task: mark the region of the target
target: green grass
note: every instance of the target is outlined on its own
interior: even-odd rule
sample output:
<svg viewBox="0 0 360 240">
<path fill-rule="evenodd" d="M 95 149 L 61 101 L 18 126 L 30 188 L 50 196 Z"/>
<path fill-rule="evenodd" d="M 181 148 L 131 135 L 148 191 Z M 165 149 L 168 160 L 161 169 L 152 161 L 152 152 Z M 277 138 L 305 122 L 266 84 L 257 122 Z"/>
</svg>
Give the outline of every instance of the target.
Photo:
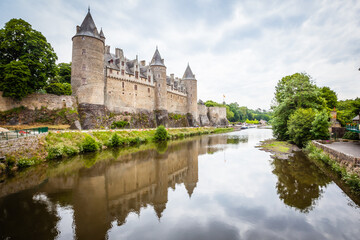
<svg viewBox="0 0 360 240">
<path fill-rule="evenodd" d="M 275 152 L 282 153 L 290 153 L 292 148 L 292 145 L 289 143 L 284 141 L 270 140 L 266 140 L 262 142 L 261 147 L 263 149 Z"/>
</svg>

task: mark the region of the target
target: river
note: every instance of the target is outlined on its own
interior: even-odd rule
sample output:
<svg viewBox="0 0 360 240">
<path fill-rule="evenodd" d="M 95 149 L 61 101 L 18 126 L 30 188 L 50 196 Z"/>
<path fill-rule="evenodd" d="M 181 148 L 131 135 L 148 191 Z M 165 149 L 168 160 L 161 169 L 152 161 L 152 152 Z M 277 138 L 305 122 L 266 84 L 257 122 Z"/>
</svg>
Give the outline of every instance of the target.
<svg viewBox="0 0 360 240">
<path fill-rule="evenodd" d="M 142 150 L 134 153 L 134 149 L 122 150 L 107 150 L 100 153 L 81 155 L 62 162 L 35 167 L 1 183 L 0 188 L 0 239 L 207 239 L 360 239 L 360 211 L 357 200 L 348 196 L 315 165 L 313 165 L 300 151 L 288 160 L 273 159 L 270 154 L 255 148 L 259 141 L 273 137 L 270 129 L 249 129 L 242 131 L 216 135 L 203 136 L 173 142 L 151 149 L 141 146 Z"/>
</svg>

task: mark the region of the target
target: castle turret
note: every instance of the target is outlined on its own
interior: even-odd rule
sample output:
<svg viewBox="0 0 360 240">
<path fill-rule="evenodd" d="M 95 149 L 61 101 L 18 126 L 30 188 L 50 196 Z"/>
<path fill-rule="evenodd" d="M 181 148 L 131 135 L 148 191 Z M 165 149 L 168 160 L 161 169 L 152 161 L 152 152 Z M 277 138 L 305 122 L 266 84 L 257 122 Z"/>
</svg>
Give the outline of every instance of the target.
<svg viewBox="0 0 360 240">
<path fill-rule="evenodd" d="M 197 105 L 197 81 L 189 65 L 188 63 L 188 65 L 183 76 L 183 81 L 185 84 L 187 92 L 187 109 L 188 113 L 192 116 L 192 120 L 193 120 L 191 125 L 193 125 L 198 122 Z"/>
<path fill-rule="evenodd" d="M 77 97 L 79 104 L 85 103 L 103 105 L 104 103 L 104 90 L 105 86 L 104 79 L 104 55 L 105 37 L 103 31 L 99 33 L 94 22 L 89 9 L 87 14 L 81 25 L 77 27 L 75 36 L 72 39 L 73 43 L 72 54 L 72 63 L 71 82 L 73 95 Z"/>
<path fill-rule="evenodd" d="M 166 73 L 166 66 L 164 65 L 164 61 L 161 57 L 157 47 L 156 46 L 156 50 L 150 64 L 150 67 L 153 73 L 155 84 L 155 109 L 158 110 L 166 110 L 167 108 L 167 94 Z"/>
</svg>

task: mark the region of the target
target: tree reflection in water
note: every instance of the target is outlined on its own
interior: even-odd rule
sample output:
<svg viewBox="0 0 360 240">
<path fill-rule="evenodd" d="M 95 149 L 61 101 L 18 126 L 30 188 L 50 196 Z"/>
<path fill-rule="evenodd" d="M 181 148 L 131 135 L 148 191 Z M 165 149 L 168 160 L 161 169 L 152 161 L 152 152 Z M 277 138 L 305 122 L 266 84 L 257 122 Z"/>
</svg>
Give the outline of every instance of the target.
<svg viewBox="0 0 360 240">
<path fill-rule="evenodd" d="M 279 197 L 285 204 L 298 210 L 304 213 L 310 212 L 315 206 L 316 202 L 321 196 L 323 190 L 331 181 L 319 168 L 308 160 L 302 152 L 296 152 L 289 160 L 275 159 L 271 163 L 273 167 L 273 173 L 279 178 L 276 186 Z"/>
</svg>

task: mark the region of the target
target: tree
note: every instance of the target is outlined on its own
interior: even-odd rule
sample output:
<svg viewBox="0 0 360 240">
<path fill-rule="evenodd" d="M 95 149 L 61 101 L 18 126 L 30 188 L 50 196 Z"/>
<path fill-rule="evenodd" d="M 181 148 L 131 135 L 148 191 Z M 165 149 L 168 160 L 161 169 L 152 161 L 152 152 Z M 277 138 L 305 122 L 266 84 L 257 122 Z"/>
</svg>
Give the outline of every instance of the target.
<svg viewBox="0 0 360 240">
<path fill-rule="evenodd" d="M 298 108 L 290 117 L 288 123 L 288 129 L 289 139 L 295 143 L 297 145 L 301 147 L 305 145 L 306 142 L 312 139 L 313 139 L 313 133 L 311 132 L 312 128 L 312 122 L 314 121 L 315 117 L 315 112 L 310 108 L 306 109 L 302 108 Z"/>
<path fill-rule="evenodd" d="M 314 121 L 312 123 L 312 127 L 311 132 L 313 135 L 314 139 L 322 139 L 324 140 L 329 139 L 330 135 L 329 129 L 330 125 L 329 116 L 328 112 L 325 110 L 321 111 L 316 113 Z"/>
<path fill-rule="evenodd" d="M 311 77 L 304 73 L 295 73 L 295 74 L 282 78 L 278 83 L 276 87 L 275 95 L 274 99 L 275 103 L 272 107 L 273 111 L 273 118 L 272 122 L 274 135 L 277 139 L 282 140 L 289 140 L 290 138 L 288 130 L 288 121 L 290 117 L 298 108 L 302 108 L 306 109 L 311 108 L 314 110 L 323 110 L 326 106 L 325 100 L 320 96 L 320 92 L 318 88 L 311 79 Z"/>
<path fill-rule="evenodd" d="M 324 98 L 326 102 L 327 107 L 331 109 L 334 109 L 332 108 L 336 107 L 337 101 L 337 94 L 332 90 L 328 87 L 325 86 L 325 87 L 320 88 L 320 91 L 321 95 L 320 96 Z"/>
<path fill-rule="evenodd" d="M 33 29 L 29 23 L 21 19 L 12 19 L 6 23 L 4 28 L 0 30 L 0 90 L 3 91 L 3 96 L 11 97 L 15 99 L 20 100 L 27 95 L 43 88 L 49 79 L 54 77 L 56 73 L 56 67 L 55 63 L 57 57 L 53 49 L 44 36 L 39 32 Z M 9 69 L 13 68 L 18 69 L 12 73 L 12 76 L 9 76 Z M 21 81 L 21 89 L 19 89 L 19 84 Z M 15 79 L 16 85 L 12 84 Z"/>
<path fill-rule="evenodd" d="M 68 83 L 52 83 L 45 87 L 45 91 L 50 94 L 61 95 L 70 95 L 72 94 L 71 85 Z"/>
<path fill-rule="evenodd" d="M 58 69 L 58 82 L 63 83 L 67 83 L 71 84 L 71 63 L 60 63 L 57 65 Z"/>
</svg>

